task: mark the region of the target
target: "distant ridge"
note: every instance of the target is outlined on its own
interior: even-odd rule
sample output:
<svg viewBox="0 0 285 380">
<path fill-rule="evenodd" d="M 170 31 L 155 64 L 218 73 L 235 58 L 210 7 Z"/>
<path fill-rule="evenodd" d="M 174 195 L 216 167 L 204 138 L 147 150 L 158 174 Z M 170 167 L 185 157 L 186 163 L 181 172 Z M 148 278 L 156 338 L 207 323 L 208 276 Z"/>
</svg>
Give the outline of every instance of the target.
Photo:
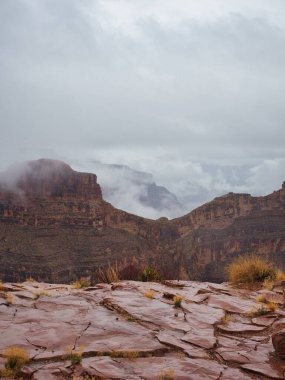
<svg viewBox="0 0 285 380">
<path fill-rule="evenodd" d="M 242 254 L 256 253 L 269 258 L 284 269 L 285 263 L 285 186 L 269 195 L 261 197 L 253 197 L 248 194 L 230 194 L 217 198 L 182 217 L 171 220 L 163 218 L 156 220 L 146 219 L 117 209 L 103 200 L 101 190 L 95 174 L 75 172 L 69 165 L 59 161 L 43 159 L 25 163 L 9 169 L 0 176 L 0 275 L 4 281 L 21 281 L 30 276 L 43 281 L 54 282 L 69 282 L 81 276 L 95 276 L 97 268 L 116 264 L 122 269 L 127 268 L 130 264 L 140 266 L 155 266 L 173 278 L 221 281 L 225 279 L 224 267 L 235 257 Z"/>
</svg>

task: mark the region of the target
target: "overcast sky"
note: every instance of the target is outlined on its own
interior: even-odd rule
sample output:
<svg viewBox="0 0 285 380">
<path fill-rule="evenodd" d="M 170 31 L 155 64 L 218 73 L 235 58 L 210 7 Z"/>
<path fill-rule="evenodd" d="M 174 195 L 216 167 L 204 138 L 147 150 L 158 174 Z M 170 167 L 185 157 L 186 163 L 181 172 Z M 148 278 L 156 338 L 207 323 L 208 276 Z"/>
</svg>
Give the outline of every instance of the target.
<svg viewBox="0 0 285 380">
<path fill-rule="evenodd" d="M 135 169 L 151 173 L 158 184 L 166 186 L 191 208 L 219 194 L 230 191 L 250 192 L 261 196 L 280 187 L 285 174 L 285 0 L 35 0 L 0 0 L 0 87 L 1 169 L 17 160 L 51 157 L 63 159 L 77 168 L 92 170 L 91 160 L 99 160 L 105 163 L 125 164 Z"/>
</svg>

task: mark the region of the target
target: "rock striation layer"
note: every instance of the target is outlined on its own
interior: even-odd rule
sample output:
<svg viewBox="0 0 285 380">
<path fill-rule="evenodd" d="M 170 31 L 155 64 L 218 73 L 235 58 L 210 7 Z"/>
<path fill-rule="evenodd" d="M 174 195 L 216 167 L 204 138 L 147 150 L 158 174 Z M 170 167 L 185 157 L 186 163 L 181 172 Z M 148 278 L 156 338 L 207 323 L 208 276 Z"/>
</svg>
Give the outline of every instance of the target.
<svg viewBox="0 0 285 380">
<path fill-rule="evenodd" d="M 11 168 L 0 176 L 0 275 L 4 281 L 23 281 L 29 277 L 48 282 L 69 282 L 84 275 L 94 277 L 99 268 L 117 265 L 124 273 L 135 267 L 156 266 L 170 278 L 209 280 L 218 282 L 225 279 L 224 267 L 235 257 L 242 254 L 255 253 L 270 259 L 281 267 L 285 269 L 285 185 L 279 190 L 265 197 L 253 197 L 247 194 L 230 194 L 217 198 L 182 217 L 172 220 L 161 218 L 157 220 L 149 220 L 117 209 L 104 200 L 95 174 L 79 173 L 63 162 L 51 160 L 42 159 Z"/>
<path fill-rule="evenodd" d="M 21 370 L 20 376 L 24 379 L 41 380 L 117 379 L 140 380 L 182 379 L 197 380 L 223 380 L 284 379 L 285 362 L 276 355 L 271 338 L 284 329 L 284 302 L 277 302 L 283 289 L 251 291 L 236 289 L 225 283 L 220 284 L 184 281 L 169 281 L 165 284 L 128 281 L 110 284 L 98 284 L 94 287 L 79 290 L 70 285 L 57 285 L 30 281 L 23 283 L 14 284 L 8 283 L 2 284 L 0 294 L 0 370 L 4 369 L 6 348 L 13 346 L 20 347 L 26 351 L 30 360 Z M 260 293 L 276 300 L 276 310 L 257 317 L 261 304 L 255 300 Z M 70 354 L 78 354 L 82 356 L 81 363 L 72 365 Z M 172 299 L 176 294 L 182 297 L 181 307 L 175 307 Z"/>
</svg>

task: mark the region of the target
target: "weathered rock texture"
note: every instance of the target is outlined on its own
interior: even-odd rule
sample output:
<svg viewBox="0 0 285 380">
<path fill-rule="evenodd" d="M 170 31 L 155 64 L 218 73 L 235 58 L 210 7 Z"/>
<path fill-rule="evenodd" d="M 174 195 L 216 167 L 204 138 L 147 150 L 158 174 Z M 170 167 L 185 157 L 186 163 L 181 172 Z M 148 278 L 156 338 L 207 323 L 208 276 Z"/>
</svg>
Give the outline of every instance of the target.
<svg viewBox="0 0 285 380">
<path fill-rule="evenodd" d="M 270 336 L 284 329 L 285 321 L 284 317 L 285 313 L 283 301 L 278 303 L 282 289 L 253 291 L 235 289 L 225 283 L 219 285 L 212 283 L 167 281 L 167 285 L 155 283 L 127 282 L 110 284 L 101 284 L 81 291 L 69 285 L 57 285 L 29 282 L 14 284 L 2 284 L 0 294 L 0 371 L 5 365 L 5 350 L 11 346 L 21 347 L 28 353 L 30 360 L 23 368 L 19 375 L 24 379 L 40 380 L 87 379 L 99 379 L 160 380 L 164 379 L 217 380 L 284 379 L 285 362 L 276 356 Z M 264 294 L 277 302 L 276 310 L 260 317 L 252 315 L 262 306 L 255 300 L 259 294 Z M 81 364 L 72 365 L 69 356 L 70 352 L 83 354 Z M 181 307 L 175 308 L 171 298 L 175 295 L 183 296 Z"/>
<path fill-rule="evenodd" d="M 204 205 L 185 216 L 171 221 L 164 218 L 153 221 L 121 211 L 104 201 L 95 175 L 75 172 L 67 165 L 59 161 L 47 160 L 30 161 L 24 165 L 11 169 L 0 176 L 0 274 L 5 281 L 22 281 L 29 277 L 48 282 L 68 282 L 81 276 L 94 276 L 98 268 L 116 264 L 119 268 L 128 270 L 129 266 L 156 266 L 171 278 L 221 281 L 225 279 L 224 267 L 236 256 L 241 254 L 256 253 L 270 259 L 285 268 L 285 187 L 265 197 L 252 197 L 246 194 L 229 194 Z"/>
</svg>

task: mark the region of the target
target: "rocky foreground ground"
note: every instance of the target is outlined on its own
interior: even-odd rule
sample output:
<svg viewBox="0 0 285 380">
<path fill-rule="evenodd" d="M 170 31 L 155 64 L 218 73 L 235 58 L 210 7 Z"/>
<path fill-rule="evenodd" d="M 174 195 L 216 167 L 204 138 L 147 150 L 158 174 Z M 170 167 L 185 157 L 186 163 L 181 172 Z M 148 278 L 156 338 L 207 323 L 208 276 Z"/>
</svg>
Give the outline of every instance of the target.
<svg viewBox="0 0 285 380">
<path fill-rule="evenodd" d="M 31 359 L 21 370 L 22 379 L 30 378 L 34 380 L 67 379 L 168 379 L 217 380 L 284 379 L 285 361 L 277 358 L 271 339 L 272 335 L 285 327 L 285 314 L 282 289 L 277 287 L 272 291 L 264 289 L 252 291 L 234 288 L 227 284 L 169 281 L 164 284 L 132 282 L 128 281 L 114 284 L 102 284 L 84 289 L 76 289 L 71 285 L 56 285 L 33 282 L 17 284 L 2 284 L 0 294 L 0 369 L 4 367 L 5 362 L 4 353 L 9 346 L 23 347 Z M 71 351 L 82 355 L 81 363 L 72 365 L 69 355 Z M 266 312 L 269 304 L 258 302 L 256 298 L 274 302 L 277 306 L 276 310 Z M 181 307 L 174 307 L 173 295 L 178 295 L 182 297 Z"/>
</svg>

